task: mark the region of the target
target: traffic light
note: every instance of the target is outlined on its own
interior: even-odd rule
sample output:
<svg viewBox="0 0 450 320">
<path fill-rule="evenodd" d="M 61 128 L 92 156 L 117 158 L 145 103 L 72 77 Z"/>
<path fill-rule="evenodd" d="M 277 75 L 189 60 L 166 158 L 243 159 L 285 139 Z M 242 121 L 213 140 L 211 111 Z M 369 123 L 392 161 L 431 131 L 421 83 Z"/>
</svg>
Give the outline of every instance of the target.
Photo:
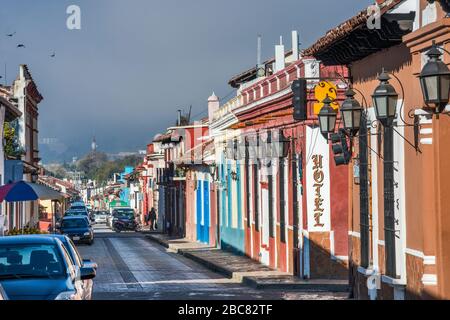
<svg viewBox="0 0 450 320">
<path fill-rule="evenodd" d="M 294 81 L 292 85 L 293 99 L 294 115 L 293 113 L 294 120 L 299 121 L 307 120 L 307 84 L 306 79 L 299 79 Z"/>
<path fill-rule="evenodd" d="M 334 155 L 334 159 L 336 164 L 336 166 L 347 165 L 350 163 L 351 157 L 351 152 L 350 152 L 347 140 L 347 136 L 344 129 L 340 129 L 338 133 L 334 133 L 330 135 L 330 137 L 332 144 L 332 151 Z"/>
</svg>

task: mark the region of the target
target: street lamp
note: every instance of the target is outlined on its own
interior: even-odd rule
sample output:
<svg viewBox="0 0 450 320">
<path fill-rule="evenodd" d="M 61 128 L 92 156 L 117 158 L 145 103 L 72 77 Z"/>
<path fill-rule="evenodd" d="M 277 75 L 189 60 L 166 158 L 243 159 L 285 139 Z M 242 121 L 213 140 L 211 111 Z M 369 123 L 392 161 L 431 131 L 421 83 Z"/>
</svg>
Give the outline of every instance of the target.
<svg viewBox="0 0 450 320">
<path fill-rule="evenodd" d="M 335 131 L 336 121 L 337 117 L 337 113 L 330 105 L 333 101 L 329 98 L 328 94 L 327 96 L 323 101 L 324 105 L 321 110 L 318 116 L 319 120 L 320 130 L 323 135 L 328 137 L 328 134 L 336 132 Z"/>
<path fill-rule="evenodd" d="M 36 170 L 34 170 L 31 174 L 31 181 L 32 183 L 36 183 L 38 181 L 39 175 L 38 171 Z"/>
<path fill-rule="evenodd" d="M 279 147 L 278 147 L 280 152 L 278 154 L 280 158 L 284 158 L 288 157 L 289 153 L 290 146 L 291 144 L 291 140 L 284 135 L 283 130 L 280 130 L 279 133 Z"/>
<path fill-rule="evenodd" d="M 212 178 L 213 182 L 217 181 L 218 175 L 218 169 L 216 164 L 214 163 L 212 163 L 209 167 L 209 171 Z"/>
<path fill-rule="evenodd" d="M 423 68 L 421 73 L 419 76 L 424 100 L 427 105 L 435 105 L 438 112 L 442 112 L 449 101 L 450 83 L 450 71 L 446 64 L 441 59 L 442 54 L 434 41 L 432 47 L 426 54 L 429 58 L 429 60 Z"/>
<path fill-rule="evenodd" d="M 388 74 L 383 70 L 378 79 L 381 83 L 375 90 L 372 96 L 376 114 L 377 119 L 385 126 L 390 126 L 395 118 L 396 116 L 396 112 L 398 99 L 398 95 L 393 86 L 389 82 L 390 78 Z"/>
<path fill-rule="evenodd" d="M 347 98 L 343 103 L 340 109 L 342 116 L 344 129 L 349 132 L 351 136 L 355 136 L 358 132 L 361 124 L 362 114 L 363 109 L 358 101 L 354 97 L 356 93 L 350 88 L 345 94 Z"/>
</svg>

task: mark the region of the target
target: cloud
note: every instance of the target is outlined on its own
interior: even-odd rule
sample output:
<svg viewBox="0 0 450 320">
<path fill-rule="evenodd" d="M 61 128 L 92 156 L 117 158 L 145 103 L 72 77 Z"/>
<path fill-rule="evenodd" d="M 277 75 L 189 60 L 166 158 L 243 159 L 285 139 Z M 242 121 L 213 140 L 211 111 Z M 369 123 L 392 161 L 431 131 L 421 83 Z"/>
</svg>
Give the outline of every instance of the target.
<svg viewBox="0 0 450 320">
<path fill-rule="evenodd" d="M 373 2 L 369 0 L 319 0 L 315 1 L 281 0 L 116 0 L 42 1 L 18 0 L 2 4 L 0 15 L 0 31 L 4 33 L 18 31 L 15 39 L 2 39 L 0 43 L 0 66 L 7 62 L 9 83 L 16 76 L 18 63 L 27 63 L 45 99 L 39 107 L 39 134 L 46 137 L 56 137 L 74 153 L 88 152 L 92 136 L 96 135 L 101 149 L 108 152 L 126 151 L 145 147 L 152 137 L 174 123 L 177 109 L 193 106 L 193 115 L 206 110 L 206 101 L 212 90 L 223 97 L 232 90 L 227 84 L 229 78 L 256 63 L 256 34 L 263 34 L 263 56 L 268 58 L 274 55 L 273 45 L 277 43 L 280 35 L 284 35 L 289 48 L 291 30 L 298 29 L 305 47 L 331 28 Z M 72 3 L 81 7 L 82 29 L 71 31 L 66 28 L 66 7 Z M 18 52 L 14 46 L 19 40 L 27 45 L 26 50 Z M 48 57 L 54 50 L 56 54 L 55 60 Z M 45 162 L 47 154 L 42 154 Z"/>
</svg>

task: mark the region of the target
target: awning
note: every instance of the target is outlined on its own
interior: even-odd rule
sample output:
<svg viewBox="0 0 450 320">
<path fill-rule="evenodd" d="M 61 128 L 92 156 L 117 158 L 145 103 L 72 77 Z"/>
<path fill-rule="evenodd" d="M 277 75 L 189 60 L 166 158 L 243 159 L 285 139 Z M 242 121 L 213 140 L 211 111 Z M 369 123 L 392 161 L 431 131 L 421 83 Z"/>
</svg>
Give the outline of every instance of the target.
<svg viewBox="0 0 450 320">
<path fill-rule="evenodd" d="M 11 184 L 5 185 L 0 187 L 0 202 L 6 201 L 9 202 L 31 201 L 38 200 L 58 200 L 64 197 L 61 193 L 54 190 L 46 186 L 27 182 L 23 181 L 19 181 Z"/>
</svg>

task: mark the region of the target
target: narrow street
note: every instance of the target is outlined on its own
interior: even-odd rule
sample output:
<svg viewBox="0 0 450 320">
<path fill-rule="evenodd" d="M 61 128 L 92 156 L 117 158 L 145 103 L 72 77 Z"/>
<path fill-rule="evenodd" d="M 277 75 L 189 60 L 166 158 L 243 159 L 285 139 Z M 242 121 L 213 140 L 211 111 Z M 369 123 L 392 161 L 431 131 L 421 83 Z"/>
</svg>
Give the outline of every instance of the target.
<svg viewBox="0 0 450 320">
<path fill-rule="evenodd" d="M 313 293 L 264 290 L 255 290 L 215 273 L 196 263 L 175 253 L 167 252 L 165 248 L 145 239 L 143 235 L 135 233 L 112 233 L 110 229 L 103 225 L 96 225 L 95 230 L 96 238 L 93 246 L 80 245 L 79 250 L 83 258 L 89 258 L 98 263 L 98 272 L 94 282 L 94 299 L 101 300 L 174 300 L 186 299 L 201 300 L 278 299 L 296 300 L 301 299 L 346 299 L 346 294 Z"/>
</svg>

